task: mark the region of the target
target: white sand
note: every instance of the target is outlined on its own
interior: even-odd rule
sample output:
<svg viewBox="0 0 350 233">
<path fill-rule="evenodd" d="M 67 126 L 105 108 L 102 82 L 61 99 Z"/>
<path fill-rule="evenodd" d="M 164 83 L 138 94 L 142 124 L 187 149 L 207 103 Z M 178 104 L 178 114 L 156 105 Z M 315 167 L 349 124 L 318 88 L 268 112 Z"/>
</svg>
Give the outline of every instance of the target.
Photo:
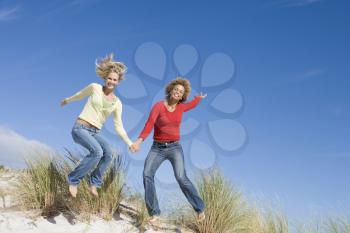
<svg viewBox="0 0 350 233">
<path fill-rule="evenodd" d="M 17 233 L 21 232 L 32 233 L 73 233 L 84 232 L 88 233 L 99 232 L 120 232 L 127 233 L 140 232 L 132 224 L 125 220 L 113 221 L 108 222 L 103 220 L 98 220 L 94 221 L 90 224 L 84 223 L 77 223 L 73 225 L 69 223 L 67 219 L 61 215 L 49 220 L 40 217 L 34 220 L 31 219 L 21 212 L 16 212 L 13 211 L 9 212 L 4 212 L 0 213 L 0 233 Z M 154 232 L 152 231 L 146 231 L 149 232 Z"/>
<path fill-rule="evenodd" d="M 53 218 L 46 219 L 41 216 L 37 217 L 31 217 L 35 215 L 34 211 L 28 212 L 20 211 L 11 195 L 14 191 L 10 189 L 10 184 L 15 181 L 18 176 L 18 172 L 9 170 L 8 172 L 0 171 L 0 233 L 101 233 L 137 233 L 141 232 L 132 224 L 132 219 L 125 215 L 121 214 L 119 220 L 106 221 L 102 219 L 95 219 L 90 223 L 78 222 L 74 223 L 61 214 Z M 146 226 L 146 233 L 174 232 L 181 233 L 189 232 L 180 230 L 173 226 L 162 225 L 161 230 L 157 231 L 150 226 Z"/>
<path fill-rule="evenodd" d="M 122 215 L 120 220 L 107 221 L 100 219 L 93 220 L 90 224 L 86 223 L 78 222 L 74 224 L 71 224 L 68 219 L 61 214 L 60 215 L 50 219 L 46 219 L 42 217 L 38 217 L 34 219 L 30 218 L 30 213 L 26 213 L 19 211 L 3 210 L 0 213 L 0 233 L 71 233 L 94 233 L 98 232 L 105 233 L 138 233 L 140 232 L 131 222 L 127 217 Z M 166 226 L 161 228 L 167 230 L 156 230 L 147 225 L 145 233 L 178 232 L 186 233 L 184 231 L 176 230 L 176 228 L 172 226 Z"/>
</svg>

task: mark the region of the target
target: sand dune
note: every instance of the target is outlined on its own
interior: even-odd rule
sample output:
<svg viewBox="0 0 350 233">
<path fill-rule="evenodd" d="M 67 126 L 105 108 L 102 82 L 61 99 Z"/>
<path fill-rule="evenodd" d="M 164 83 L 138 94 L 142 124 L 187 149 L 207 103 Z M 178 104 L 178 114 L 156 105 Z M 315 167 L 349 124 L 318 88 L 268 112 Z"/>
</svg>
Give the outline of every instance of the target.
<svg viewBox="0 0 350 233">
<path fill-rule="evenodd" d="M 11 188 L 11 183 L 15 182 L 18 175 L 18 171 L 7 169 L 0 171 L 0 233 L 84 233 L 94 233 L 98 232 L 105 233 L 138 233 L 141 231 L 133 225 L 133 219 L 125 214 L 119 214 L 110 221 L 107 221 L 96 217 L 90 223 L 82 222 L 77 222 L 62 214 L 49 218 L 45 218 L 41 216 L 39 211 L 22 211 L 13 197 L 13 191 Z M 160 232 L 178 232 L 186 233 L 182 231 L 174 226 L 163 224 L 156 228 L 151 226 L 146 226 L 145 233 Z M 128 203 L 122 203 L 125 205 Z"/>
</svg>

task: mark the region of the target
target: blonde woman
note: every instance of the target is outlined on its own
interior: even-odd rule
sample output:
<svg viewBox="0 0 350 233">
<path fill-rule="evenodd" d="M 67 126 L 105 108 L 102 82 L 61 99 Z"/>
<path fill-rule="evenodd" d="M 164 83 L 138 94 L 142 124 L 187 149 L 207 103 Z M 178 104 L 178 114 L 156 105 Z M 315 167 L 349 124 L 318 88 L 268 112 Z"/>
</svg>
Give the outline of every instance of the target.
<svg viewBox="0 0 350 233">
<path fill-rule="evenodd" d="M 124 75 L 127 69 L 124 64 L 113 60 L 113 54 L 109 54 L 106 58 L 96 62 L 96 74 L 105 81 L 103 85 L 92 83 L 72 96 L 61 101 L 62 107 L 68 103 L 82 99 L 85 97 L 89 97 L 82 111 L 76 121 L 71 132 L 74 141 L 89 150 L 89 152 L 74 170 L 68 174 L 69 192 L 75 198 L 77 194 L 77 187 L 83 177 L 90 172 L 90 191 L 94 196 L 98 196 L 97 190 L 102 184 L 103 176 L 112 158 L 112 152 L 111 147 L 107 141 L 100 133 L 101 128 L 109 116 L 113 115 L 115 130 L 127 145 L 132 152 L 136 151 L 131 147 L 132 143 L 123 127 L 122 118 L 122 104 L 118 97 L 114 93 L 114 92 L 120 81 L 124 79 Z"/>
<path fill-rule="evenodd" d="M 180 126 L 183 112 L 187 112 L 197 106 L 201 100 L 207 96 L 201 93 L 192 100 L 186 103 L 185 102 L 191 90 L 190 83 L 188 80 L 179 77 L 171 81 L 165 88 L 166 99 L 158 102 L 153 106 L 148 119 L 143 129 L 138 138 L 133 145 L 133 149 L 137 151 L 141 144 L 154 128 L 154 133 L 153 137 L 154 141 L 150 151 L 147 156 L 144 166 L 143 176 L 143 180 L 145 191 L 145 200 L 149 215 L 151 216 L 150 223 L 156 222 L 159 219 L 160 211 L 158 203 L 154 181 L 154 177 L 156 172 L 159 167 L 165 160 L 169 160 L 173 168 L 175 177 L 181 189 L 188 201 L 196 212 L 198 221 L 203 221 L 205 217 L 204 211 L 205 205 L 194 186 L 187 176 L 185 170 L 183 149 L 180 143 Z"/>
</svg>

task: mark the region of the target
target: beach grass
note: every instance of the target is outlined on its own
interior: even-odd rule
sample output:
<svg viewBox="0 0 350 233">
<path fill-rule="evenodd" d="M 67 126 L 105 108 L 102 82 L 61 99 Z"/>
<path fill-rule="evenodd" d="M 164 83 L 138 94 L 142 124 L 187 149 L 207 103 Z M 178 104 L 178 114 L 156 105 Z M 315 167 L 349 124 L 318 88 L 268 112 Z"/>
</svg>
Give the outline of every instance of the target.
<svg viewBox="0 0 350 233">
<path fill-rule="evenodd" d="M 112 159 L 112 164 L 105 174 L 102 187 L 98 191 L 100 196 L 97 198 L 90 193 L 87 179 L 82 180 L 78 188 L 78 194 L 76 198 L 71 197 L 68 191 L 67 176 L 68 174 L 78 162 L 78 157 L 69 152 L 68 159 L 56 154 L 47 155 L 38 153 L 26 160 L 27 168 L 20 175 L 18 181 L 15 185 L 16 191 L 16 198 L 20 204 L 25 209 L 32 209 L 41 210 L 43 216 L 53 216 L 62 212 L 72 214 L 83 220 L 90 221 L 92 216 L 97 215 L 107 220 L 111 220 L 118 208 L 120 203 L 123 198 L 125 163 L 123 156 L 117 156 Z"/>
<path fill-rule="evenodd" d="M 17 201 L 23 209 L 39 210 L 43 216 L 50 217 L 61 213 L 68 214 L 81 221 L 89 222 L 96 216 L 108 220 L 112 220 L 116 213 L 126 208 L 132 210 L 129 214 L 133 220 L 133 224 L 143 233 L 149 218 L 142 194 L 136 192 L 132 194 L 126 192 L 125 177 L 127 164 L 124 156 L 116 156 L 105 175 L 102 187 L 98 190 L 99 194 L 98 198 L 90 193 L 87 179 L 82 180 L 78 188 L 78 194 L 76 198 L 71 197 L 68 191 L 67 175 L 78 162 L 79 157 L 67 151 L 68 155 L 64 157 L 56 154 L 36 154 L 26 161 L 27 168 L 21 171 L 15 184 L 15 196 Z M 205 211 L 206 219 L 200 223 L 196 219 L 196 214 L 187 203 L 178 203 L 169 217 L 169 223 L 195 233 L 315 233 L 350 233 L 350 217 L 328 217 L 317 223 L 297 227 L 293 226 L 285 215 L 276 209 L 265 210 L 257 207 L 245 198 L 241 191 L 228 181 L 219 170 L 214 169 L 199 174 L 195 182 L 196 187 L 206 206 Z"/>
</svg>

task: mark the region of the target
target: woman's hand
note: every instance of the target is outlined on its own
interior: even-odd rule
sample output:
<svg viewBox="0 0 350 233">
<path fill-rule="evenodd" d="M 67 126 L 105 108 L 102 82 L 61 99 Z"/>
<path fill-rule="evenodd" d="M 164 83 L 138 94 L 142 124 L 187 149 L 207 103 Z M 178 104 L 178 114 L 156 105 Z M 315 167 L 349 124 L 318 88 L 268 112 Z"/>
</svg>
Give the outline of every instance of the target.
<svg viewBox="0 0 350 233">
<path fill-rule="evenodd" d="M 137 152 L 136 151 L 135 145 L 133 143 L 130 147 L 129 145 L 129 150 L 133 153 Z"/>
<path fill-rule="evenodd" d="M 205 93 L 200 92 L 198 96 L 198 97 L 202 99 L 206 98 L 207 94 Z"/>
<path fill-rule="evenodd" d="M 61 107 L 62 107 L 68 103 L 66 99 L 62 100 L 60 103 Z"/>
<path fill-rule="evenodd" d="M 143 140 L 140 138 L 139 138 L 129 147 L 130 151 L 134 153 L 134 152 L 138 152 L 140 150 L 140 146 Z"/>
</svg>

